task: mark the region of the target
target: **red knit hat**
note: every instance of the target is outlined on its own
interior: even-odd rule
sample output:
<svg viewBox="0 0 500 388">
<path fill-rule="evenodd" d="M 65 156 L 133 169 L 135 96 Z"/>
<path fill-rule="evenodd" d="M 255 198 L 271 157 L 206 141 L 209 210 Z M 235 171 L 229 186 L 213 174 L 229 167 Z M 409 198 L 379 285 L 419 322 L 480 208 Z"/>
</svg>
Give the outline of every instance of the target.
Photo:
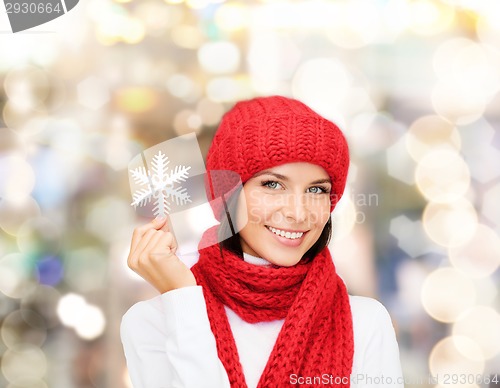
<svg viewBox="0 0 500 388">
<path fill-rule="evenodd" d="M 331 203 L 331 212 L 343 194 L 349 165 L 349 150 L 344 136 L 338 127 L 315 112 L 300 101 L 282 96 L 269 96 L 239 102 L 225 114 L 215 135 L 207 155 L 206 168 L 208 172 L 215 170 L 230 170 L 239 174 L 242 184 L 259 171 L 292 162 L 307 162 L 319 165 L 324 168 L 332 180 Z M 213 191 L 211 197 L 215 197 Z"/>
</svg>

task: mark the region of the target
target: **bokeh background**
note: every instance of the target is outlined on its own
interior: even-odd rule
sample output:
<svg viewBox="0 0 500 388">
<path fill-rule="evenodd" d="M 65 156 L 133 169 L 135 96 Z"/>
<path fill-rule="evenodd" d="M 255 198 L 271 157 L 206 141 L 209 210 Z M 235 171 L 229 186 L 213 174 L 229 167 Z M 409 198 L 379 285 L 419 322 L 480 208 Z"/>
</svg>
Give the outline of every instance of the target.
<svg viewBox="0 0 500 388">
<path fill-rule="evenodd" d="M 119 335 L 120 316 L 135 302 L 155 296 L 156 292 L 125 266 L 132 230 L 145 220 L 137 218 L 131 204 L 127 164 L 136 154 L 152 145 L 194 131 L 204 155 L 221 117 L 237 100 L 260 95 L 279 94 L 296 97 L 341 126 L 350 144 L 352 161 L 347 192 L 334 213 L 334 237 L 330 245 L 337 266 L 352 294 L 373 296 L 384 303 L 393 319 L 408 387 L 486 387 L 488 377 L 500 372 L 500 270 L 500 1 L 494 0 L 211 1 L 207 0 L 82 0 L 70 13 L 36 29 L 12 35 L 6 22 L 0 37 L 0 387 L 130 387 Z M 428 378 L 440 374 L 439 385 Z M 450 374 L 447 385 L 443 374 Z"/>
</svg>

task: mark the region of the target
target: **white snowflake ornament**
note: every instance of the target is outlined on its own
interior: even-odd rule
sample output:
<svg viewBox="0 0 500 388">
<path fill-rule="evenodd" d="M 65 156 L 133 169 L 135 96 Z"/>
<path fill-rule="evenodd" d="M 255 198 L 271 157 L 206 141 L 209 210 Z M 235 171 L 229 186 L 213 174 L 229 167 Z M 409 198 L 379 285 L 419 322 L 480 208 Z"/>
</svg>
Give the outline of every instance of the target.
<svg viewBox="0 0 500 388">
<path fill-rule="evenodd" d="M 190 133 L 167 140 L 142 151 L 128 163 L 128 174 L 132 200 L 131 204 L 140 217 L 168 217 L 170 229 L 178 242 L 178 255 L 188 255 L 217 242 L 212 239 L 201 240 L 203 233 L 209 228 L 218 224 L 220 220 L 214 217 L 213 209 L 223 209 L 229 198 L 235 193 L 241 192 L 242 184 L 239 175 L 231 171 L 211 171 L 207 174 L 202 154 L 195 133 Z M 222 216 L 226 218 L 226 223 L 233 226 L 219 232 L 216 237 L 221 241 L 230 237 L 246 224 L 245 202 L 243 197 L 238 206 L 227 210 Z M 234 222 L 237 218 L 236 210 L 242 210 L 238 218 L 238 223 Z"/>
<path fill-rule="evenodd" d="M 176 205 L 184 205 L 191 200 L 186 188 L 179 187 L 175 187 L 176 183 L 185 182 L 189 175 L 190 166 L 177 166 L 172 170 L 169 171 L 168 165 L 170 161 L 166 155 L 160 151 L 152 157 L 152 172 L 141 166 L 129 171 L 135 183 L 143 188 L 136 190 L 133 194 L 133 201 L 131 205 L 135 207 L 140 206 L 144 206 L 152 201 L 154 202 L 153 212 L 156 217 L 164 217 L 170 213 L 171 209 L 170 204 L 172 199 L 175 200 Z"/>
</svg>

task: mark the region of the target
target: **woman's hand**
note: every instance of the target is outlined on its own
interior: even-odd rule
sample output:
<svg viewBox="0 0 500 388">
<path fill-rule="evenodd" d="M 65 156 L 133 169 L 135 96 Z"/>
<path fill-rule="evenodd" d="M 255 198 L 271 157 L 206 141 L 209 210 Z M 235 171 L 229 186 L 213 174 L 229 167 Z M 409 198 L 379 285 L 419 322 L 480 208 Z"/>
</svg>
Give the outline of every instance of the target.
<svg viewBox="0 0 500 388">
<path fill-rule="evenodd" d="M 133 233 L 130 252 L 128 259 L 128 266 L 157 289 L 161 294 L 171 290 L 188 286 L 197 285 L 196 280 L 192 272 L 175 254 L 177 249 L 177 244 L 173 235 L 170 231 L 168 225 L 166 218 L 161 219 L 157 218 L 149 223 L 136 228 Z"/>
</svg>

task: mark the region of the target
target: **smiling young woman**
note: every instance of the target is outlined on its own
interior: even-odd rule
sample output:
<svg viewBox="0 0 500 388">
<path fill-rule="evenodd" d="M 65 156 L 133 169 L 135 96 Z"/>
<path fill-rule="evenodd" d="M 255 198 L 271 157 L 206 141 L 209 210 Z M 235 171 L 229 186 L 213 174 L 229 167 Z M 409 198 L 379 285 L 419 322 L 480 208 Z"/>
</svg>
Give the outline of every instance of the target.
<svg viewBox="0 0 500 388">
<path fill-rule="evenodd" d="M 221 223 L 205 232 L 200 245 L 198 262 L 188 269 L 176 255 L 176 243 L 164 220 L 156 220 L 134 230 L 129 257 L 129 266 L 157 288 L 161 295 L 150 300 L 137 303 L 122 318 L 121 335 L 131 379 L 135 388 L 176 387 L 242 388 L 251 387 L 320 386 L 369 387 L 377 380 L 377 386 L 403 387 L 398 348 L 390 317 L 385 308 L 374 299 L 348 295 L 346 286 L 337 273 L 328 246 L 332 228 L 331 213 L 344 191 L 349 163 L 348 145 L 340 129 L 299 101 L 281 96 L 270 96 L 239 102 L 224 117 L 215 135 L 207 156 L 207 171 L 228 170 L 239 174 L 244 188 L 229 195 L 227 206 L 236 212 L 227 212 L 213 204 L 214 215 Z M 223 236 L 234 221 L 239 227 L 231 237 L 217 243 L 217 236 Z M 235 219 L 228 219 L 228 214 L 236 214 Z"/>
<path fill-rule="evenodd" d="M 282 165 L 257 173 L 245 183 L 243 191 L 246 198 L 247 224 L 240 230 L 239 234 L 242 251 L 253 256 L 264 258 L 274 265 L 288 267 L 297 264 L 319 239 L 330 217 L 330 199 L 331 183 L 327 172 L 321 167 L 314 164 L 302 162 L 295 162 Z"/>
</svg>

